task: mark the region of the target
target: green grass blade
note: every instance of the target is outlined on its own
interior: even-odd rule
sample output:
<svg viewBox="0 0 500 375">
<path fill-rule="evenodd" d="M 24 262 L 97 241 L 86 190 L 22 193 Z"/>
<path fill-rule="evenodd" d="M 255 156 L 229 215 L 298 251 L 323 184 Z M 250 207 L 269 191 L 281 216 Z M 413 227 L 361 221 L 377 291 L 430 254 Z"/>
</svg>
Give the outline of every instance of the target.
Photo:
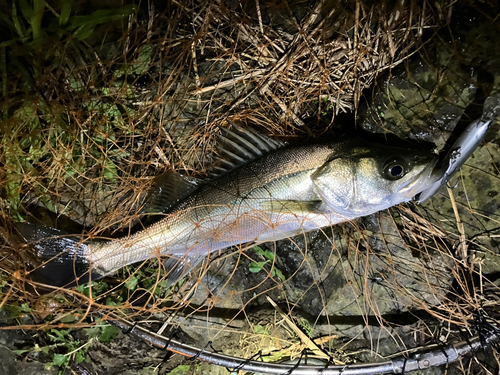
<svg viewBox="0 0 500 375">
<path fill-rule="evenodd" d="M 41 35 L 41 25 L 44 12 L 46 3 L 45 4 L 45 0 L 34 0 L 33 16 L 31 17 L 30 22 L 31 26 L 33 30 L 33 39 L 38 39 Z"/>
<path fill-rule="evenodd" d="M 59 19 L 59 25 L 63 26 L 64 25 L 68 22 L 70 16 L 73 3 L 73 0 L 61 0 L 61 13 Z"/>
<path fill-rule="evenodd" d="M 18 17 L 17 12 L 17 8 L 15 3 L 13 3 L 12 10 L 12 20 L 14 24 L 15 29 L 21 39 L 25 39 L 25 30 L 23 26 L 21 24 Z"/>
</svg>

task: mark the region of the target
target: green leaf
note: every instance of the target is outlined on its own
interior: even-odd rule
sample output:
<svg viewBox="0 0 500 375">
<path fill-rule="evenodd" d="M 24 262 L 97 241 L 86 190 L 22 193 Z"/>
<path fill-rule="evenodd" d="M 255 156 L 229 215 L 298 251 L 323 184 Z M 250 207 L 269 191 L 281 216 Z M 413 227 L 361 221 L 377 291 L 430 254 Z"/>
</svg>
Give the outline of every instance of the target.
<svg viewBox="0 0 500 375">
<path fill-rule="evenodd" d="M 258 324 L 253 326 L 253 329 L 256 334 L 269 334 L 268 330 L 264 327 L 261 325 Z"/>
<path fill-rule="evenodd" d="M 153 52 L 153 45 L 145 45 L 141 47 L 140 46 L 138 58 L 132 65 L 131 68 L 131 72 L 137 75 L 141 75 L 145 73 L 149 67 L 151 60 Z"/>
<path fill-rule="evenodd" d="M 114 326 L 108 325 L 103 327 L 102 328 L 102 332 L 99 338 L 99 341 L 104 342 L 110 342 L 114 337 L 120 330 L 116 327 Z"/>
<path fill-rule="evenodd" d="M 138 284 L 139 280 L 137 276 L 133 275 L 126 280 L 125 285 L 126 288 L 132 291 L 135 290 Z"/>
<path fill-rule="evenodd" d="M 105 305 L 110 306 L 117 306 L 117 304 L 112 298 L 108 296 L 106 299 L 105 304 Z"/>
<path fill-rule="evenodd" d="M 264 255 L 264 251 L 261 247 L 257 246 L 253 246 L 255 247 L 252 247 L 252 251 L 257 255 Z"/>
<path fill-rule="evenodd" d="M 75 362 L 77 363 L 81 363 L 86 360 L 88 359 L 88 355 L 82 350 L 81 351 L 77 351 L 75 354 Z"/>
<path fill-rule="evenodd" d="M 71 27 L 78 27 L 84 25 L 88 25 L 92 24 L 96 25 L 102 23 L 117 21 L 122 19 L 126 17 L 135 11 L 135 5 L 131 4 L 120 8 L 112 9 L 104 9 L 94 11 L 91 15 L 85 16 L 78 16 L 72 17 Z"/>
<path fill-rule="evenodd" d="M 96 26 L 97 25 L 85 25 L 81 26 L 72 34 L 73 38 L 79 41 L 82 41 L 91 36 Z"/>
<path fill-rule="evenodd" d="M 286 280 L 286 278 L 280 270 L 276 268 L 272 268 L 275 269 L 276 273 L 277 276 L 279 280 L 284 281 Z"/>
<path fill-rule="evenodd" d="M 17 318 L 26 313 L 32 312 L 31 311 L 31 309 L 28 304 L 24 303 L 20 305 L 20 306 L 16 304 L 13 304 L 6 306 L 10 314 L 10 317 L 15 318 Z"/>
<path fill-rule="evenodd" d="M 67 364 L 69 363 L 69 358 L 66 356 L 62 354 L 54 354 L 53 363 L 58 366 L 68 365 Z"/>
<path fill-rule="evenodd" d="M 75 362 L 78 364 L 88 360 L 89 358 L 87 354 L 84 350 L 80 350 L 75 353 Z"/>
<path fill-rule="evenodd" d="M 32 28 L 33 35 L 33 39 L 38 39 L 41 35 L 41 25 L 44 12 L 46 3 L 45 4 L 45 0 L 34 0 L 33 4 L 34 8 L 33 11 L 33 15 L 30 20 L 30 24 Z"/>
<path fill-rule="evenodd" d="M 73 340 L 74 339 L 68 337 L 69 335 L 69 330 L 57 329 L 51 329 L 49 334 L 48 332 L 47 334 L 51 340 L 51 341 L 55 342 L 59 342 L 66 343 Z"/>
<path fill-rule="evenodd" d="M 269 260 L 273 260 L 274 258 L 274 253 L 268 250 L 266 250 L 263 255 L 265 255 L 263 256 Z"/>
<path fill-rule="evenodd" d="M 21 349 L 19 350 L 12 350 L 12 352 L 19 356 L 25 353 L 30 352 L 30 349 Z"/>
<path fill-rule="evenodd" d="M 173 375 L 184 375 L 190 373 L 190 370 L 191 366 L 189 365 L 180 365 L 170 371 L 170 374 Z"/>
<path fill-rule="evenodd" d="M 249 271 L 253 273 L 257 273 L 261 271 L 262 270 L 264 265 L 270 261 L 265 261 L 263 262 L 254 262 L 250 263 L 249 267 Z"/>
<path fill-rule="evenodd" d="M 89 297 L 89 288 L 88 284 L 84 284 L 76 287 L 76 290 L 80 293 L 88 297 Z"/>
<path fill-rule="evenodd" d="M 33 17 L 34 13 L 34 11 L 32 7 L 28 2 L 27 0 L 18 0 L 19 7 L 25 19 L 29 21 L 30 18 Z"/>
<path fill-rule="evenodd" d="M 100 326 L 95 326 L 90 328 L 84 329 L 84 331 L 89 339 L 96 338 L 97 338 L 100 336 L 101 332 Z"/>
<path fill-rule="evenodd" d="M 112 183 L 116 182 L 116 179 L 118 175 L 117 168 L 115 164 L 112 161 L 106 160 L 104 164 L 103 175 L 103 176 L 106 180 L 107 181 Z"/>
<path fill-rule="evenodd" d="M 24 40 L 25 36 L 26 31 L 23 25 L 21 24 L 17 15 L 17 8 L 15 2 L 13 2 L 12 11 L 12 19 L 16 30 L 20 38 Z"/>
<path fill-rule="evenodd" d="M 63 323 L 74 323 L 75 321 L 76 320 L 74 315 L 70 314 L 65 316 L 61 319 L 62 324 Z"/>
<path fill-rule="evenodd" d="M 126 17 L 130 14 L 135 11 L 135 5 L 132 4 L 116 9 L 98 10 L 87 16 L 75 16 L 70 18 L 69 29 L 75 30 L 72 35 L 77 40 L 81 41 L 89 37 L 93 32 L 93 31 L 98 24 L 120 20 Z"/>
<path fill-rule="evenodd" d="M 96 281 L 98 282 L 94 282 L 92 285 L 93 290 L 92 291 L 94 296 L 100 295 L 101 294 L 105 292 L 109 289 L 109 285 L 106 282 L 102 281 Z"/>
<path fill-rule="evenodd" d="M 274 258 L 274 254 L 272 251 L 266 250 L 264 251 L 261 247 L 257 246 L 254 246 L 252 249 L 256 255 L 264 256 L 265 258 L 269 260 L 273 260 Z"/>
<path fill-rule="evenodd" d="M 156 296 L 162 295 L 160 294 L 169 288 L 169 286 L 167 280 L 163 279 L 159 281 L 159 282 L 155 284 L 155 288 L 154 293 Z"/>
<path fill-rule="evenodd" d="M 61 0 L 61 13 L 59 19 L 59 25 L 63 26 L 64 25 L 68 22 L 73 4 L 73 0 Z"/>
</svg>

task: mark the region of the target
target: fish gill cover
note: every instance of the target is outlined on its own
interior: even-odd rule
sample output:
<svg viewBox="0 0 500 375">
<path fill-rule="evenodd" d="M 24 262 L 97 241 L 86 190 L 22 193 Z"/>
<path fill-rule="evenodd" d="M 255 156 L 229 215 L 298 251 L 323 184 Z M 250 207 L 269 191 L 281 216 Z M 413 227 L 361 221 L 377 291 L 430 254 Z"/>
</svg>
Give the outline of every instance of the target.
<svg viewBox="0 0 500 375">
<path fill-rule="evenodd" d="M 23 338 L 7 346 L 26 360 L 77 370 L 122 373 L 132 365 L 137 373 L 151 364 L 164 372 L 211 371 L 210 367 L 173 358 L 163 363 L 164 352 L 147 349 L 121 335 L 118 344 L 147 352 L 141 366 L 115 348 L 112 362 L 102 344 L 115 334 L 99 316 L 115 313 L 158 329 L 168 320 L 167 335 L 202 348 L 209 342 L 224 353 L 248 358 L 261 351 L 266 361 L 298 358 L 305 348 L 337 364 L 367 362 L 411 348 L 459 337 L 462 329 L 474 332 L 477 313 L 495 318 L 498 310 L 499 174 L 498 93 L 499 72 L 497 8 L 493 2 L 389 2 L 381 4 L 368 1 L 266 2 L 198 1 L 107 4 L 18 0 L 0 5 L 6 10 L 0 17 L 1 149 L 0 177 L 1 193 L 0 303 L 3 329 L 30 329 L 39 334 L 33 341 Z M 350 135 L 389 140 L 392 145 L 442 150 L 466 125 L 486 113 L 494 120 L 483 143 L 447 187 L 422 206 L 406 204 L 354 221 L 280 241 L 238 247 L 212 254 L 185 279 L 172 288 L 162 259 L 154 258 L 126 267 L 102 280 L 73 289 L 48 289 L 33 282 L 29 272 L 41 265 L 36 253 L 17 236 L 12 223 L 28 221 L 80 235 L 81 240 L 127 236 L 157 218 L 147 204 L 164 172 L 176 172 L 190 178 L 206 179 L 221 156 L 217 146 L 221 129 L 234 123 L 295 146 L 309 139 Z M 455 373 L 489 373 L 496 365 L 479 357 L 452 367 Z"/>
</svg>

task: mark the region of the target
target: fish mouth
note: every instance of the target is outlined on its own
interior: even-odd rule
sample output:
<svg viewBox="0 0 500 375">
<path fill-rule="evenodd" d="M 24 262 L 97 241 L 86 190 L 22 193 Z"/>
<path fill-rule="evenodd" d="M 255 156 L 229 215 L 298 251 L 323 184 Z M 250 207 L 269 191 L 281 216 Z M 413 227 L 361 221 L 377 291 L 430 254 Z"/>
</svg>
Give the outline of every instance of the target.
<svg viewBox="0 0 500 375">
<path fill-rule="evenodd" d="M 398 193 L 404 196 L 408 199 L 412 199 L 434 184 L 439 180 L 439 176 L 435 175 L 434 170 L 438 161 L 438 157 L 427 157 L 426 159 L 421 161 L 421 171 L 412 179 L 401 184 L 398 189 Z"/>
</svg>

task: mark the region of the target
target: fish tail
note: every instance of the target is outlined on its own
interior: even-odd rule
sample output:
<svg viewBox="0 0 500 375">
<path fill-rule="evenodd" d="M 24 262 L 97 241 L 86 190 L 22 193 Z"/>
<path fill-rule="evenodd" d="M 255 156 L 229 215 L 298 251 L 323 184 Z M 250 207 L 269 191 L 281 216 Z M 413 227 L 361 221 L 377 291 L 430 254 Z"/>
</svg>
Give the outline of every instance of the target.
<svg viewBox="0 0 500 375">
<path fill-rule="evenodd" d="M 64 232 L 38 224 L 28 223 L 16 223 L 16 228 L 34 253 L 34 257 L 37 263 L 35 268 L 30 272 L 29 276 L 33 281 L 52 286 L 59 287 L 70 287 L 87 283 L 90 281 L 102 278 L 104 275 L 93 269 L 88 259 L 90 243 L 83 241 L 80 236 L 70 235 Z"/>
</svg>

